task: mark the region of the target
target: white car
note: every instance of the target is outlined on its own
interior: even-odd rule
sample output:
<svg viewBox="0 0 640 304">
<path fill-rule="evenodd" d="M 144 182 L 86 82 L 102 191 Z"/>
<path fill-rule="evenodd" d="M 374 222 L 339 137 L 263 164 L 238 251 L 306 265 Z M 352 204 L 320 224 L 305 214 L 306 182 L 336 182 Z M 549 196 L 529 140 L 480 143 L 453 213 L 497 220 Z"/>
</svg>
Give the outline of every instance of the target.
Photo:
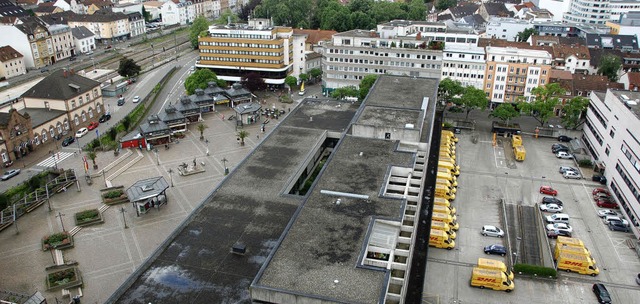
<svg viewBox="0 0 640 304">
<path fill-rule="evenodd" d="M 572 233 L 573 231 L 572 227 L 570 225 L 563 223 L 557 223 L 553 224 L 548 224 L 546 227 L 547 231 L 556 230 L 561 230 L 566 231 Z"/>
<path fill-rule="evenodd" d="M 582 178 L 580 174 L 576 172 L 572 171 L 566 171 L 563 173 L 563 177 L 566 179 L 580 179 Z"/>
<path fill-rule="evenodd" d="M 573 155 L 567 152 L 561 151 L 556 153 L 556 157 L 559 158 L 568 159 L 572 159 L 573 157 Z"/>
<path fill-rule="evenodd" d="M 563 173 L 562 174 L 568 171 L 578 172 L 579 171 L 575 168 L 568 166 L 560 166 L 559 169 L 559 173 Z"/>
<path fill-rule="evenodd" d="M 563 211 L 563 207 L 556 204 L 541 204 L 539 207 L 540 210 L 544 212 L 549 212 L 556 213 L 561 212 Z"/>
<path fill-rule="evenodd" d="M 482 233 L 480 233 L 484 236 L 489 236 L 500 237 L 498 238 L 504 237 L 504 231 L 499 228 L 495 226 L 490 225 L 486 225 L 482 227 Z"/>
<path fill-rule="evenodd" d="M 597 211 L 598 216 L 601 218 L 605 218 L 607 216 L 618 216 L 618 213 L 610 209 L 601 209 Z"/>
<path fill-rule="evenodd" d="M 140 101 L 140 97 L 138 96 L 134 96 L 133 100 L 131 101 L 134 103 L 138 103 Z"/>
<path fill-rule="evenodd" d="M 75 133 L 75 137 L 78 138 L 80 138 L 87 134 L 88 133 L 88 129 L 86 128 L 81 128 Z"/>
<path fill-rule="evenodd" d="M 629 227 L 629 222 L 626 220 L 616 215 L 607 215 L 609 216 L 605 216 L 603 220 L 604 222 L 604 223 L 608 225 L 610 221 L 614 220 L 622 222 L 624 226 Z"/>
</svg>

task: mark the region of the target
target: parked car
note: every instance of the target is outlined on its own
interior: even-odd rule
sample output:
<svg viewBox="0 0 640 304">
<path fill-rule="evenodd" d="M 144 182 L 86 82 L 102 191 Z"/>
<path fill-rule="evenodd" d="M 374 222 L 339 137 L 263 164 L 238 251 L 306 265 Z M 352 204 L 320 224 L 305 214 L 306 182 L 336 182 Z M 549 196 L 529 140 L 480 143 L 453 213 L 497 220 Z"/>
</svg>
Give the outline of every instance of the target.
<svg viewBox="0 0 640 304">
<path fill-rule="evenodd" d="M 556 153 L 556 157 L 558 158 L 565 159 L 572 159 L 573 157 L 573 155 L 567 152 L 563 151 L 560 151 Z"/>
<path fill-rule="evenodd" d="M 132 100 L 133 103 L 138 103 L 140 101 L 140 97 L 138 96 L 134 96 L 134 98 Z"/>
<path fill-rule="evenodd" d="M 88 55 L 92 55 L 94 52 L 90 50 L 91 51 L 89 51 L 84 54 Z"/>
<path fill-rule="evenodd" d="M 548 230 L 547 232 L 547 236 L 550 238 L 556 239 L 558 236 L 571 237 L 572 237 L 572 233 L 568 231 L 564 230 L 557 230 L 553 229 L 555 230 Z"/>
<path fill-rule="evenodd" d="M 547 212 L 558 213 L 563 211 L 563 207 L 555 204 L 541 204 L 540 206 L 539 204 L 539 209 L 544 212 Z"/>
<path fill-rule="evenodd" d="M 87 128 L 89 129 L 87 130 L 92 130 L 96 129 L 99 125 L 99 123 L 94 121 L 92 122 L 90 122 L 90 123 Z"/>
<path fill-rule="evenodd" d="M 43 73 L 47 72 L 50 70 L 48 68 L 44 67 L 45 68 L 41 68 L 40 72 Z"/>
<path fill-rule="evenodd" d="M 541 203 L 544 204 L 555 204 L 559 206 L 563 206 L 563 202 L 560 200 L 554 197 L 543 197 Z"/>
<path fill-rule="evenodd" d="M 569 142 L 573 139 L 570 137 L 565 135 L 562 135 L 558 136 L 557 140 L 561 142 Z"/>
<path fill-rule="evenodd" d="M 610 196 L 610 192 L 607 189 L 603 188 L 595 188 L 592 192 L 593 195 L 595 195 L 599 193 L 605 193 Z"/>
<path fill-rule="evenodd" d="M 597 211 L 598 216 L 601 218 L 605 218 L 607 216 L 618 216 L 618 213 L 610 209 L 601 209 Z"/>
<path fill-rule="evenodd" d="M 572 171 L 567 171 L 563 173 L 563 177 L 566 179 L 582 179 L 582 177 L 579 173 Z"/>
<path fill-rule="evenodd" d="M 628 227 L 629 227 L 629 222 L 626 220 L 617 215 L 607 215 L 609 216 L 605 216 L 603 220 L 605 224 L 609 224 L 612 221 L 618 221 L 622 223 L 624 225 Z"/>
<path fill-rule="evenodd" d="M 594 283 L 592 287 L 592 291 L 593 291 L 599 303 L 605 304 L 606 303 L 611 303 L 611 297 L 608 291 L 605 286 L 601 283 Z"/>
<path fill-rule="evenodd" d="M 560 166 L 559 169 L 559 173 L 561 173 L 563 174 L 568 171 L 577 172 L 579 171 L 575 168 L 568 166 Z"/>
<path fill-rule="evenodd" d="M 88 133 L 88 129 L 86 128 L 81 128 L 75 133 L 75 137 L 78 138 L 80 138 L 87 134 Z"/>
<path fill-rule="evenodd" d="M 117 102 L 117 105 L 120 106 L 124 105 L 125 103 L 125 99 L 124 97 L 120 97 Z"/>
<path fill-rule="evenodd" d="M 484 253 L 487 254 L 492 254 L 504 256 L 506 255 L 506 249 L 505 247 L 501 245 L 494 244 L 492 245 L 486 246 L 484 249 Z"/>
<path fill-rule="evenodd" d="M 19 169 L 14 169 L 6 171 L 1 177 L 0 175 L 0 180 L 5 181 L 19 174 L 21 170 Z"/>
<path fill-rule="evenodd" d="M 547 224 L 546 229 L 547 231 L 554 230 L 563 230 L 572 233 L 573 230 L 571 226 L 567 224 L 563 223 L 555 223 L 553 224 Z"/>
<path fill-rule="evenodd" d="M 105 46 L 105 49 L 111 49 L 112 47 L 112 45 L 108 44 L 110 45 Z"/>
<path fill-rule="evenodd" d="M 593 195 L 593 199 L 597 201 L 598 200 L 613 200 L 613 198 L 607 193 L 601 192 Z"/>
<path fill-rule="evenodd" d="M 560 144 L 554 144 L 552 147 L 552 152 L 555 153 L 562 151 L 567 152 L 569 151 L 569 148 L 567 146 Z"/>
<path fill-rule="evenodd" d="M 74 61 L 78 58 L 74 56 L 72 57 L 71 58 L 70 56 L 69 61 Z"/>
<path fill-rule="evenodd" d="M 111 119 L 111 115 L 109 114 L 104 114 L 99 118 L 99 122 L 102 123 L 103 123 Z"/>
<path fill-rule="evenodd" d="M 556 190 L 549 186 L 541 186 L 539 190 L 541 194 L 545 194 L 555 196 L 557 196 L 558 193 L 557 190 Z"/>
<path fill-rule="evenodd" d="M 605 185 L 607 182 L 607 180 L 605 176 L 601 175 L 593 175 L 592 177 L 592 181 L 595 181 L 600 183 L 601 184 Z"/>
<path fill-rule="evenodd" d="M 66 137 L 62 142 L 62 146 L 64 147 L 68 146 L 73 143 L 75 142 L 75 138 L 72 136 L 68 136 L 70 137 Z"/>
<path fill-rule="evenodd" d="M 482 227 L 482 233 L 480 233 L 484 236 L 489 236 L 500 237 L 498 238 L 504 237 L 504 231 L 499 228 L 495 226 L 490 225 L 486 225 Z"/>
<path fill-rule="evenodd" d="M 613 201 L 605 199 L 600 199 L 596 201 L 597 206 L 603 208 L 608 208 L 619 209 L 619 207 L 617 203 Z"/>
<path fill-rule="evenodd" d="M 608 223 L 608 226 L 611 231 L 615 231 L 630 232 L 630 228 L 623 223 L 622 221 L 617 221 L 613 220 Z"/>
</svg>

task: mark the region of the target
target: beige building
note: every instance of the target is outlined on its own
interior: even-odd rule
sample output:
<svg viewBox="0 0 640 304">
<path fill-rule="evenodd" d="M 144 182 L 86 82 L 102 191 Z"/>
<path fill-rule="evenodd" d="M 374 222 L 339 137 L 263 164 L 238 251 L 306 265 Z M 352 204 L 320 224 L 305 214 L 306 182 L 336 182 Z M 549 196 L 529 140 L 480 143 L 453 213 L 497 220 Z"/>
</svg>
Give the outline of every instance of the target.
<svg viewBox="0 0 640 304">
<path fill-rule="evenodd" d="M 7 45 L 7 46 L 0 47 L 0 79 L 7 79 L 11 78 L 15 76 L 21 75 L 26 73 L 26 69 L 23 55 L 11 47 L 12 46 Z"/>
<path fill-rule="evenodd" d="M 18 24 L 14 27 L 9 27 L 2 31 L 4 36 L 5 43 L 12 45 L 27 48 L 30 53 L 26 55 L 24 51 L 20 52 L 29 59 L 26 63 L 28 67 L 40 68 L 52 64 L 55 60 L 55 55 L 52 38 L 49 33 L 45 24 L 37 17 L 26 17 L 21 19 L 22 23 Z M 15 28 L 15 34 L 13 29 L 10 28 Z M 19 47 L 15 49 L 21 50 Z"/>
<path fill-rule="evenodd" d="M 60 24 L 49 25 L 48 29 L 51 36 L 55 58 L 54 62 L 70 57 L 75 55 L 75 45 L 71 29 L 69 26 Z"/>
<path fill-rule="evenodd" d="M 76 27 L 84 26 L 95 34 L 95 40 L 104 42 L 111 40 L 121 39 L 131 34 L 129 32 L 130 28 L 128 16 L 122 13 L 115 13 L 105 10 L 100 10 L 92 14 L 80 15 L 74 14 L 68 16 L 68 24 L 71 28 Z"/>
</svg>

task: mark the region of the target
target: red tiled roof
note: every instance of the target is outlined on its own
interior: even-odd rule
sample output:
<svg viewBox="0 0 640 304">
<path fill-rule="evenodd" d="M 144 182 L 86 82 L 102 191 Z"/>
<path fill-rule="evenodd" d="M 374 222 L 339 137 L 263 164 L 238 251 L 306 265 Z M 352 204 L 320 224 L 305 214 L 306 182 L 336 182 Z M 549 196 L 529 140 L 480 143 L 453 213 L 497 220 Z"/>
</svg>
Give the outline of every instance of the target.
<svg viewBox="0 0 640 304">
<path fill-rule="evenodd" d="M 17 58 L 21 58 L 24 56 L 9 45 L 6 46 L 0 47 L 0 62 L 4 62 Z"/>
<path fill-rule="evenodd" d="M 612 82 L 605 76 L 593 75 L 573 74 L 573 83 L 574 91 L 597 91 L 606 92 L 606 90 L 610 88 L 615 89 L 624 89 L 624 85 L 620 83 Z"/>
<path fill-rule="evenodd" d="M 478 42 L 478 46 L 481 47 L 491 46 L 498 47 L 512 47 L 520 49 L 543 50 L 553 54 L 553 49 L 548 46 L 533 46 L 526 42 L 515 42 L 498 39 L 480 38 Z"/>
<path fill-rule="evenodd" d="M 629 81 L 629 83 L 635 85 L 635 86 L 639 86 L 640 84 L 640 72 L 628 72 L 627 74 Z"/>
<path fill-rule="evenodd" d="M 588 47 L 580 45 L 571 45 L 557 44 L 553 46 L 553 54 L 554 58 L 561 58 L 565 59 L 571 55 L 574 55 L 580 59 L 590 59 L 590 56 Z"/>
<path fill-rule="evenodd" d="M 332 36 L 338 32 L 332 30 L 306 29 L 293 29 L 294 34 L 300 34 L 307 35 L 307 37 L 306 42 L 314 45 L 319 43 L 317 42 L 321 41 L 324 41 L 331 40 Z"/>
<path fill-rule="evenodd" d="M 570 80 L 572 79 L 572 75 L 570 71 L 567 71 L 555 69 L 551 69 L 550 74 L 550 78 L 553 79 L 559 79 Z"/>
</svg>

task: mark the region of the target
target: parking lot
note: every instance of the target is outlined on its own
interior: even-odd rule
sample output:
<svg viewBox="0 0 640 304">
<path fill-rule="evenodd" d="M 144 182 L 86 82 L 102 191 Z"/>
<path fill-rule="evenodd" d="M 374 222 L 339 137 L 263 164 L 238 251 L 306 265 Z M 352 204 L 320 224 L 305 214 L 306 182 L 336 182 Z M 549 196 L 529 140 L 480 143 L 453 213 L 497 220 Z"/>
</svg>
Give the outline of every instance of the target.
<svg viewBox="0 0 640 304">
<path fill-rule="evenodd" d="M 634 250 L 627 245 L 627 240 L 634 237 L 631 233 L 610 231 L 597 214 L 598 209 L 592 197 L 592 190 L 602 185 L 591 181 L 592 171 L 580 168 L 587 179 L 565 179 L 558 171 L 560 166 L 579 167 L 570 159 L 558 159 L 551 151 L 551 146 L 557 140 L 546 138 L 537 139 L 524 134 L 523 139 L 527 153 L 525 162 L 516 162 L 509 147 L 509 139 L 500 139 L 494 147 L 489 129 L 480 128 L 475 131 L 463 131 L 457 146 L 457 161 L 461 168 L 456 197 L 452 204 L 457 210 L 459 228 L 455 249 L 450 251 L 430 247 L 425 286 L 425 303 L 593 303 L 597 302 L 590 286 L 595 282 L 602 282 L 607 286 L 615 303 L 633 303 L 640 295 L 640 287 L 634 280 L 640 269 L 640 262 Z M 591 252 L 601 272 L 595 277 L 560 271 L 557 280 L 528 278 L 515 275 L 515 291 L 510 293 L 474 288 L 469 285 L 472 270 L 479 257 L 488 257 L 510 263 L 507 259 L 515 259 L 521 253 L 514 251 L 522 244 L 510 244 L 513 250 L 504 257 L 497 255 L 486 256 L 483 252 L 484 247 L 491 244 L 506 244 L 507 240 L 518 243 L 527 239 L 511 237 L 499 238 L 482 236 L 480 232 L 483 225 L 495 225 L 504 229 L 509 225 L 503 221 L 501 200 L 508 204 L 536 207 L 543 197 L 539 192 L 540 186 L 551 186 L 559 192 L 557 198 L 564 202 L 564 213 L 569 214 L 574 237 L 580 238 Z M 541 250 L 549 250 L 550 239 L 542 238 Z"/>
</svg>

